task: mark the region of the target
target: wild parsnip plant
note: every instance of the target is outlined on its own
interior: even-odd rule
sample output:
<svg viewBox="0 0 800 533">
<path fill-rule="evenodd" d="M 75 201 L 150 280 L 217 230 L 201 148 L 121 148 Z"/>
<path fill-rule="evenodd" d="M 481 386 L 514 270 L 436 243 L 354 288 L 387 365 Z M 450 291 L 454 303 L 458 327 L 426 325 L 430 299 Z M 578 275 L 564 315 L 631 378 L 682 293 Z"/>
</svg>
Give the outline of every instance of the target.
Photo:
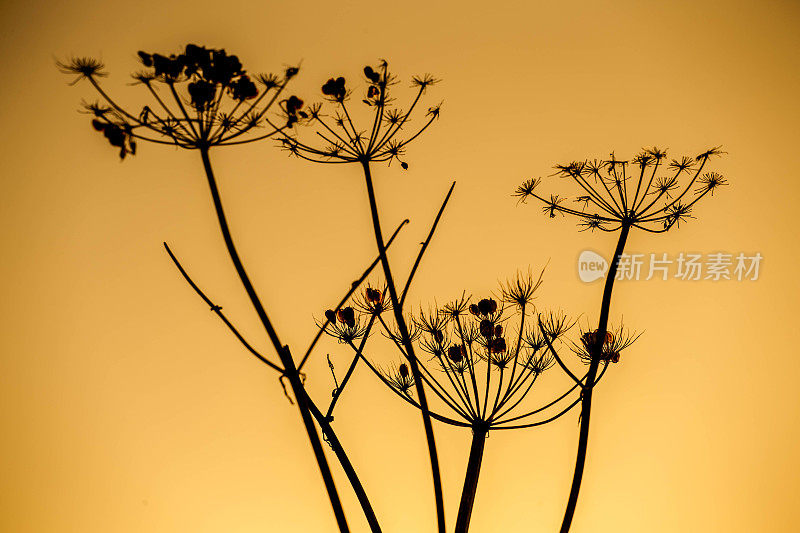
<svg viewBox="0 0 800 533">
<path fill-rule="evenodd" d="M 354 91 L 348 87 L 345 78 L 340 76 L 330 78 L 320 89 L 328 104 L 312 104 L 307 109 L 307 117 L 303 120 L 313 131 L 290 132 L 283 129 L 281 144 L 291 155 L 308 161 L 325 164 L 358 164 L 364 177 L 375 239 L 386 285 L 389 307 L 394 314 L 399 338 L 405 348 L 408 366 L 420 404 L 430 460 L 439 533 L 445 533 L 445 515 L 438 455 L 426 394 L 409 328 L 402 311 L 405 298 L 410 284 L 452 191 L 451 187 L 418 256 L 403 288 L 399 291 L 387 254 L 379 213 L 379 206 L 374 189 L 372 171 L 372 164 L 398 162 L 403 170 L 408 169 L 408 164 L 403 158 L 407 145 L 416 139 L 440 116 L 440 104 L 428 108 L 421 126 L 410 128 L 412 115 L 416 112 L 427 89 L 439 81 L 430 75 L 416 76 L 410 82 L 416 93 L 406 110 L 399 108 L 391 93 L 398 80 L 390 73 L 387 61 L 383 60 L 376 67 L 370 66 L 363 67 L 365 87 L 360 90 L 355 104 Z M 356 106 L 367 109 L 366 127 L 357 125 L 359 116 L 353 114 Z"/>
<path fill-rule="evenodd" d="M 143 68 L 132 75 L 151 100 L 136 111 L 124 108 L 100 84 L 107 75 L 101 62 L 87 57 L 57 63 L 62 71 L 90 84 L 100 99 L 82 105 L 96 131 L 101 133 L 122 159 L 136 154 L 142 141 L 198 151 L 223 240 L 240 281 L 278 358 L 257 351 L 213 300 L 197 285 L 166 243 L 164 247 L 184 279 L 250 353 L 278 374 L 288 399 L 294 398 L 321 474 L 340 532 L 350 531 L 316 425 L 320 429 L 353 488 L 372 533 L 382 531 L 369 499 L 332 425 L 336 406 L 360 360 L 401 399 L 420 410 L 430 459 L 438 532 L 446 532 L 442 484 L 432 420 L 472 430 L 472 441 L 455 528 L 456 533 L 468 532 L 487 435 L 491 431 L 529 428 L 555 421 L 581 403 L 578 451 L 573 480 L 561 530 L 568 532 L 577 502 L 586 456 L 593 391 L 607 369 L 638 337 L 622 327 L 609 327 L 611 296 L 620 258 L 632 227 L 652 233 L 665 233 L 692 218 L 694 204 L 728 182 L 719 174 L 705 170 L 710 158 L 723 153 L 716 147 L 697 156 L 668 160 L 664 150 L 646 149 L 628 162 L 614 158 L 558 165 L 556 174 L 573 182 L 579 193 L 572 199 L 553 194 L 539 196 L 540 179 L 527 180 L 514 193 L 522 202 L 534 197 L 552 219 L 560 214 L 576 217 L 582 229 L 620 233 L 605 283 L 598 325 L 580 330 L 575 341 L 566 338 L 576 323 L 561 312 L 538 312 L 532 301 L 543 277 L 522 273 L 502 286 L 498 294 L 474 300 L 465 295 L 445 305 L 411 315 L 403 309 L 409 289 L 456 185 L 451 186 L 403 283 L 399 285 L 386 251 L 408 220 L 404 220 L 386 240 L 373 178 L 374 163 L 395 163 L 407 171 L 406 148 L 440 117 L 441 103 L 420 111 L 425 93 L 439 81 L 428 74 L 411 78 L 413 93 L 405 110 L 397 106 L 393 91 L 398 83 L 385 61 L 363 68 L 364 82 L 357 95 L 342 76 L 330 78 L 320 89 L 327 103 L 307 106 L 299 96 L 284 94 L 287 85 L 299 70 L 292 66 L 277 74 L 248 74 L 237 57 L 222 50 L 188 44 L 180 54 L 137 53 Z M 271 140 L 297 158 L 324 164 L 357 163 L 363 177 L 378 255 L 319 322 L 317 332 L 298 362 L 282 342 L 245 269 L 228 224 L 210 158 L 211 148 Z M 351 348 L 353 357 L 340 380 L 329 358 L 336 388 L 324 412 L 307 394 L 302 369 L 325 332 Z M 572 381 L 571 387 L 551 401 L 534 406 L 528 397 L 541 376 L 556 364 Z M 376 326 L 391 340 L 403 359 L 387 368 L 367 353 L 367 341 Z M 563 356 L 565 346 L 587 365 L 586 373 L 573 372 Z M 380 263 L 383 282 L 379 285 L 363 284 Z M 413 128 L 413 115 L 423 115 Z"/>
<path fill-rule="evenodd" d="M 362 360 L 379 379 L 407 403 L 430 414 L 433 419 L 449 425 L 471 429 L 472 441 L 455 528 L 456 533 L 465 533 L 469 528 L 486 439 L 490 431 L 531 428 L 557 420 L 580 402 L 578 391 L 585 386 L 587 375 L 577 378 L 566 365 L 554 345 L 565 344 L 575 350 L 578 344 L 566 340 L 566 335 L 576 323 L 561 312 L 537 312 L 533 302 L 535 292 L 543 282 L 541 273 L 536 279 L 528 272 L 502 284 L 498 296 L 475 300 L 465 295 L 441 307 L 435 307 L 407 319 L 411 325 L 410 336 L 419 353 L 427 354 L 417 360 L 419 378 L 409 372 L 407 348 L 388 312 L 391 306 L 384 299 L 381 289 L 370 287 L 339 312 L 328 311 L 329 319 L 337 324 L 326 332 L 350 347 L 354 355 L 343 380 L 344 384 L 358 360 Z M 543 373 L 557 363 L 571 376 L 576 383 L 552 401 L 534 407 L 526 399 Z M 401 353 L 405 362 L 388 366 L 378 363 L 380 348 L 365 348 L 367 338 L 376 324 Z M 423 407 L 414 395 L 420 378 L 436 398 L 429 407 Z M 627 342 L 615 344 L 616 356 L 633 341 L 629 338 Z M 600 380 L 611 357 L 607 357 L 595 382 Z M 333 375 L 338 387 L 334 390 L 334 403 L 341 387 Z"/>
<path fill-rule="evenodd" d="M 287 67 L 281 75 L 267 74 L 252 75 L 245 71 L 239 59 L 221 49 L 211 49 L 189 44 L 182 53 L 167 55 L 143 52 L 137 52 L 143 68 L 132 75 L 136 84 L 144 87 L 152 102 L 138 110 L 128 110 L 111 97 L 101 84 L 101 79 L 107 76 L 102 63 L 90 58 L 76 58 L 57 64 L 64 73 L 77 76 L 72 84 L 86 80 L 99 95 L 100 101 L 83 104 L 84 111 L 92 115 L 92 128 L 102 133 L 123 159 L 137 153 L 138 142 L 161 143 L 199 152 L 225 246 L 244 289 L 278 357 L 276 362 L 258 352 L 240 333 L 220 309 L 194 282 L 166 244 L 167 252 L 185 279 L 219 317 L 248 351 L 280 375 L 281 383 L 289 383 L 327 490 L 340 532 L 350 531 L 313 419 L 317 420 L 353 487 L 372 531 L 381 531 L 365 492 L 331 426 L 306 393 L 302 376 L 287 345 L 283 344 L 250 280 L 236 247 L 226 218 L 210 158 L 212 148 L 256 142 L 282 135 L 308 117 L 298 96 L 283 96 L 287 84 L 299 72 L 296 67 Z M 344 296 L 345 300 L 377 265 L 377 258 Z M 306 353 L 306 359 L 316 342 L 316 338 Z"/>
<path fill-rule="evenodd" d="M 545 214 L 554 219 L 559 214 L 577 218 L 581 230 L 619 231 L 619 237 L 605 281 L 598 326 L 594 332 L 586 332 L 578 352 L 589 364 L 587 379 L 582 389 L 579 442 L 573 480 L 561 528 L 561 533 L 569 531 L 577 502 L 585 463 L 594 386 L 598 368 L 624 346 L 631 338 L 607 332 L 612 292 L 620 259 L 632 227 L 651 233 L 665 233 L 693 218 L 693 209 L 700 200 L 713 194 L 719 187 L 728 184 L 721 174 L 706 170 L 710 159 L 723 153 L 718 146 L 693 157 L 686 156 L 668 160 L 666 151 L 655 148 L 643 150 L 630 161 L 619 160 L 612 153 L 609 159 L 577 161 L 555 167 L 557 177 L 572 182 L 577 194 L 573 197 L 566 197 L 555 194 L 540 195 L 537 190 L 542 178 L 528 179 L 516 189 L 514 195 L 524 202 L 531 197 L 539 201 Z"/>
</svg>

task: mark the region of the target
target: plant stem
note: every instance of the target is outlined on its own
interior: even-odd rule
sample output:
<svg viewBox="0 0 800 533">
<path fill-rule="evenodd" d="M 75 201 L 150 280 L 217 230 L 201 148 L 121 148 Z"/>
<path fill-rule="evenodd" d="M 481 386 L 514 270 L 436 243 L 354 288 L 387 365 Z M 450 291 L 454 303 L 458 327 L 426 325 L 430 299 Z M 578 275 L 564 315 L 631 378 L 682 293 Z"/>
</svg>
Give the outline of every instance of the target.
<svg viewBox="0 0 800 533">
<path fill-rule="evenodd" d="M 436 507 L 438 529 L 439 533 L 446 533 L 443 496 L 440 470 L 434 434 L 422 378 L 414 352 L 413 347 L 403 315 L 387 256 L 382 234 L 373 183 L 368 160 L 362 161 L 370 207 L 371 215 L 376 242 L 388 288 L 395 318 L 402 341 L 406 349 L 407 358 L 415 383 L 415 389 L 418 395 L 430 459 Z"/>
<path fill-rule="evenodd" d="M 631 225 L 623 222 L 621 231 L 608 274 L 606 278 L 602 300 L 599 324 L 591 350 L 591 359 L 585 385 L 582 390 L 582 399 L 579 438 L 577 457 L 571 489 L 560 532 L 565 533 L 569 531 L 577 503 L 585 463 L 588 441 L 593 389 L 607 330 L 612 291 L 618 266 L 619 257 L 623 252 Z"/>
<path fill-rule="evenodd" d="M 486 427 L 473 426 L 473 437 L 470 451 L 462 494 L 455 529 L 455 533 L 467 533 L 472 513 L 485 444 L 487 433 Z"/>
<path fill-rule="evenodd" d="M 288 347 L 282 345 L 247 274 L 236 250 L 224 212 L 219 192 L 210 162 L 208 147 L 200 147 L 200 152 L 215 208 L 218 221 L 227 250 L 243 286 L 250 300 L 278 354 L 295 397 L 297 405 L 323 479 L 339 529 L 343 533 L 349 531 L 343 508 L 336 489 L 331 471 L 324 454 L 324 450 L 310 414 L 306 394 Z"/>
<path fill-rule="evenodd" d="M 312 414 L 317 421 L 328 443 L 335 454 L 351 485 L 362 508 L 362 510 L 372 532 L 375 533 L 381 533 L 381 529 L 365 490 L 355 470 L 329 421 L 317 407 L 309 397 L 308 404 Z"/>
</svg>

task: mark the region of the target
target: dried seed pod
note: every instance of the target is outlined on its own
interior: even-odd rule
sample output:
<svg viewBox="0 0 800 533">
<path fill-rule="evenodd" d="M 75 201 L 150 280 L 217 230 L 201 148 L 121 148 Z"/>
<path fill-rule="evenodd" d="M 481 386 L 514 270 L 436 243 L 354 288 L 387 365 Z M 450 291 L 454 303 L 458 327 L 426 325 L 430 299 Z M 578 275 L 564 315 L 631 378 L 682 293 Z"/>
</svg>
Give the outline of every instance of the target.
<svg viewBox="0 0 800 533">
<path fill-rule="evenodd" d="M 497 305 L 496 301 L 490 298 L 479 300 L 478 307 L 481 314 L 486 315 L 493 313 L 497 310 Z"/>
<path fill-rule="evenodd" d="M 491 353 L 501 353 L 505 352 L 507 348 L 506 344 L 505 339 L 501 337 L 497 337 L 492 341 L 490 349 Z"/>
</svg>

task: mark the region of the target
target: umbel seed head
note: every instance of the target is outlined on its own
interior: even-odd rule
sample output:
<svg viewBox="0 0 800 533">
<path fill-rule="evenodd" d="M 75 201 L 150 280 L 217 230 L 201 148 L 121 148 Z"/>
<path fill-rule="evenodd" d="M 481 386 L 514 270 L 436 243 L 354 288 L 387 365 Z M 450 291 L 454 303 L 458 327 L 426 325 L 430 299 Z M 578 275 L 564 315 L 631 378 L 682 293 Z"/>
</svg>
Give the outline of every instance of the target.
<svg viewBox="0 0 800 533">
<path fill-rule="evenodd" d="M 224 49 L 210 49 L 189 43 L 179 54 L 162 54 L 139 51 L 137 55 L 144 69 L 132 74 L 136 85 L 144 86 L 153 102 L 136 110 L 127 110 L 100 85 L 100 78 L 105 76 L 101 62 L 88 58 L 77 58 L 57 64 L 61 72 L 78 75 L 74 81 L 87 80 L 99 94 L 105 105 L 84 104 L 85 111 L 93 116 L 93 128 L 102 133 L 113 147 L 120 149 L 120 158 L 136 153 L 136 141 L 170 144 L 187 149 L 208 149 L 213 146 L 249 143 L 270 137 L 309 116 L 303 109 L 303 101 L 295 96 L 280 100 L 279 96 L 288 82 L 296 73 L 296 68 L 287 69 L 283 77 L 261 74 L 253 78 L 246 72 L 237 56 L 228 54 Z M 268 115 L 274 102 L 278 102 L 278 117 Z"/>
</svg>

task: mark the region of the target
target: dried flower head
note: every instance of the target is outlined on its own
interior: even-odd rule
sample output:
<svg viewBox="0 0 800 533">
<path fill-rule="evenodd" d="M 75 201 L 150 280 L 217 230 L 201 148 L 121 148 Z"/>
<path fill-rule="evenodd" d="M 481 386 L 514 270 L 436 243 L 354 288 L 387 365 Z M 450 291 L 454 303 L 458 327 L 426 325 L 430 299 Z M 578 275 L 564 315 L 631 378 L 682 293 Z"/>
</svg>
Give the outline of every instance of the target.
<svg viewBox="0 0 800 533">
<path fill-rule="evenodd" d="M 531 318 L 537 321 L 530 302 L 536 289 L 541 283 L 541 274 L 536 280 L 529 271 L 500 286 L 504 302 L 514 304 L 506 307 L 492 297 L 471 299 L 464 291 L 460 297 L 441 307 L 434 307 L 415 315 L 413 322 L 420 334 L 411 342 L 430 357 L 414 359 L 420 371 L 418 377 L 434 395 L 438 402 L 428 404 L 431 416 L 446 423 L 468 427 L 479 425 L 486 428 L 509 429 L 535 426 L 558 418 L 579 402 L 577 384 L 543 407 L 532 409 L 525 406 L 524 400 L 539 377 L 554 365 L 557 355 L 552 346 L 562 344 L 562 339 L 575 322 L 561 312 L 539 313 L 539 324 L 531 324 Z M 365 356 L 366 363 L 381 376 L 382 380 L 411 404 L 419 408 L 419 404 L 407 397 L 412 382 L 397 368 L 382 372 Z M 388 336 L 406 358 L 408 353 L 407 345 L 392 331 Z M 544 420 L 531 422 L 530 417 L 551 410 L 561 409 L 555 414 L 544 415 Z M 381 318 L 381 327 L 388 328 Z"/>
<path fill-rule="evenodd" d="M 354 306 L 361 312 L 367 314 L 374 314 L 379 315 L 391 309 L 391 302 L 386 296 L 386 287 L 379 289 L 368 285 L 365 290 L 354 298 Z"/>
<path fill-rule="evenodd" d="M 542 283 L 542 277 L 544 273 L 544 267 L 535 280 L 530 269 L 526 273 L 518 272 L 514 278 L 507 280 L 505 284 L 501 284 L 500 289 L 501 296 L 504 301 L 522 308 L 528 305 L 531 305 L 536 291 Z"/>
<path fill-rule="evenodd" d="M 406 363 L 401 363 L 400 365 L 391 367 L 391 368 L 382 372 L 383 375 L 387 382 L 398 392 L 406 396 L 410 396 L 412 392 L 411 390 L 414 385 L 414 378 L 409 371 L 409 369 Z"/>
<path fill-rule="evenodd" d="M 342 343 L 351 343 L 369 333 L 366 325 L 359 314 L 357 314 L 353 307 L 348 306 L 340 308 L 336 311 L 332 310 L 325 310 L 325 316 L 328 324 L 318 323 L 319 328 L 324 328 L 325 333 L 335 338 Z"/>
<path fill-rule="evenodd" d="M 87 79 L 104 101 L 104 106 L 86 105 L 85 110 L 95 115 L 94 128 L 104 134 L 112 146 L 120 149 L 120 157 L 135 153 L 136 140 L 173 145 L 189 149 L 207 149 L 211 147 L 247 143 L 271 137 L 307 117 L 302 101 L 294 95 L 279 101 L 280 96 L 289 80 L 297 73 L 295 68 L 287 69 L 282 77 L 274 75 L 251 75 L 245 71 L 237 56 L 228 54 L 224 49 L 209 49 L 189 43 L 181 53 L 169 55 L 139 51 L 138 56 L 143 68 L 132 75 L 136 84 L 145 87 L 152 101 L 137 111 L 126 110 L 101 87 L 99 78 L 106 76 L 101 63 L 90 58 L 77 58 L 56 64 L 63 73 L 79 75 L 72 83 Z M 277 117 L 269 117 L 268 113 L 278 101 Z"/>
<path fill-rule="evenodd" d="M 104 65 L 99 61 L 89 57 L 76 57 L 64 62 L 57 61 L 56 66 L 62 73 L 71 74 L 78 76 L 69 85 L 75 84 L 83 79 L 91 79 L 97 77 L 104 77 L 108 75 L 103 71 Z"/>
<path fill-rule="evenodd" d="M 598 360 L 605 363 L 615 363 L 619 362 L 621 352 L 635 342 L 642 335 L 625 329 L 621 324 L 620 327 L 616 329 L 612 327 L 607 330 L 603 339 L 598 337 L 598 331 L 594 330 L 581 331 L 580 339 L 578 343 L 573 343 L 572 349 L 584 363 L 588 365 L 593 360 L 590 354 L 594 351 L 597 352 L 596 345 L 602 340 L 602 348 L 599 352 Z"/>
<path fill-rule="evenodd" d="M 377 66 L 366 66 L 363 70 L 366 87 L 364 91 L 349 88 L 344 76 L 331 77 L 321 87 L 322 95 L 333 108 L 332 114 L 322 114 L 323 106 L 316 104 L 310 107 L 306 118 L 309 125 L 315 128 L 315 138 L 323 140 L 323 145 L 318 145 L 311 141 L 301 140 L 299 135 L 284 130 L 280 143 L 291 154 L 313 162 L 328 163 L 349 163 L 388 162 L 397 161 L 403 169 L 408 169 L 408 163 L 403 159 L 406 147 L 433 123 L 439 117 L 440 105 L 429 108 L 424 123 L 401 139 L 401 132 L 407 130 L 412 116 L 427 88 L 439 81 L 429 75 L 413 77 L 412 85 L 417 92 L 407 111 L 397 108 L 391 95 L 391 88 L 397 81 L 388 69 L 388 63 L 382 60 Z M 351 101 L 354 94 L 359 94 L 360 102 L 369 109 L 368 127 L 359 127 L 352 111 Z"/>
<path fill-rule="evenodd" d="M 542 203 L 542 210 L 552 219 L 558 214 L 574 216 L 583 230 L 615 231 L 624 226 L 633 227 L 656 233 L 665 232 L 691 217 L 691 210 L 699 200 L 727 183 L 726 179 L 716 172 L 703 172 L 710 158 L 724 153 L 717 146 L 694 157 L 686 156 L 666 162 L 667 152 L 658 148 L 645 149 L 628 161 L 618 160 L 613 153 L 607 160 L 587 160 L 555 165 L 556 175 L 574 182 L 579 192 L 575 199 L 579 206 L 564 203 L 567 198 L 555 194 L 545 197 L 535 191 L 541 179 L 528 179 L 512 194 L 523 202 L 532 196 Z"/>
</svg>

